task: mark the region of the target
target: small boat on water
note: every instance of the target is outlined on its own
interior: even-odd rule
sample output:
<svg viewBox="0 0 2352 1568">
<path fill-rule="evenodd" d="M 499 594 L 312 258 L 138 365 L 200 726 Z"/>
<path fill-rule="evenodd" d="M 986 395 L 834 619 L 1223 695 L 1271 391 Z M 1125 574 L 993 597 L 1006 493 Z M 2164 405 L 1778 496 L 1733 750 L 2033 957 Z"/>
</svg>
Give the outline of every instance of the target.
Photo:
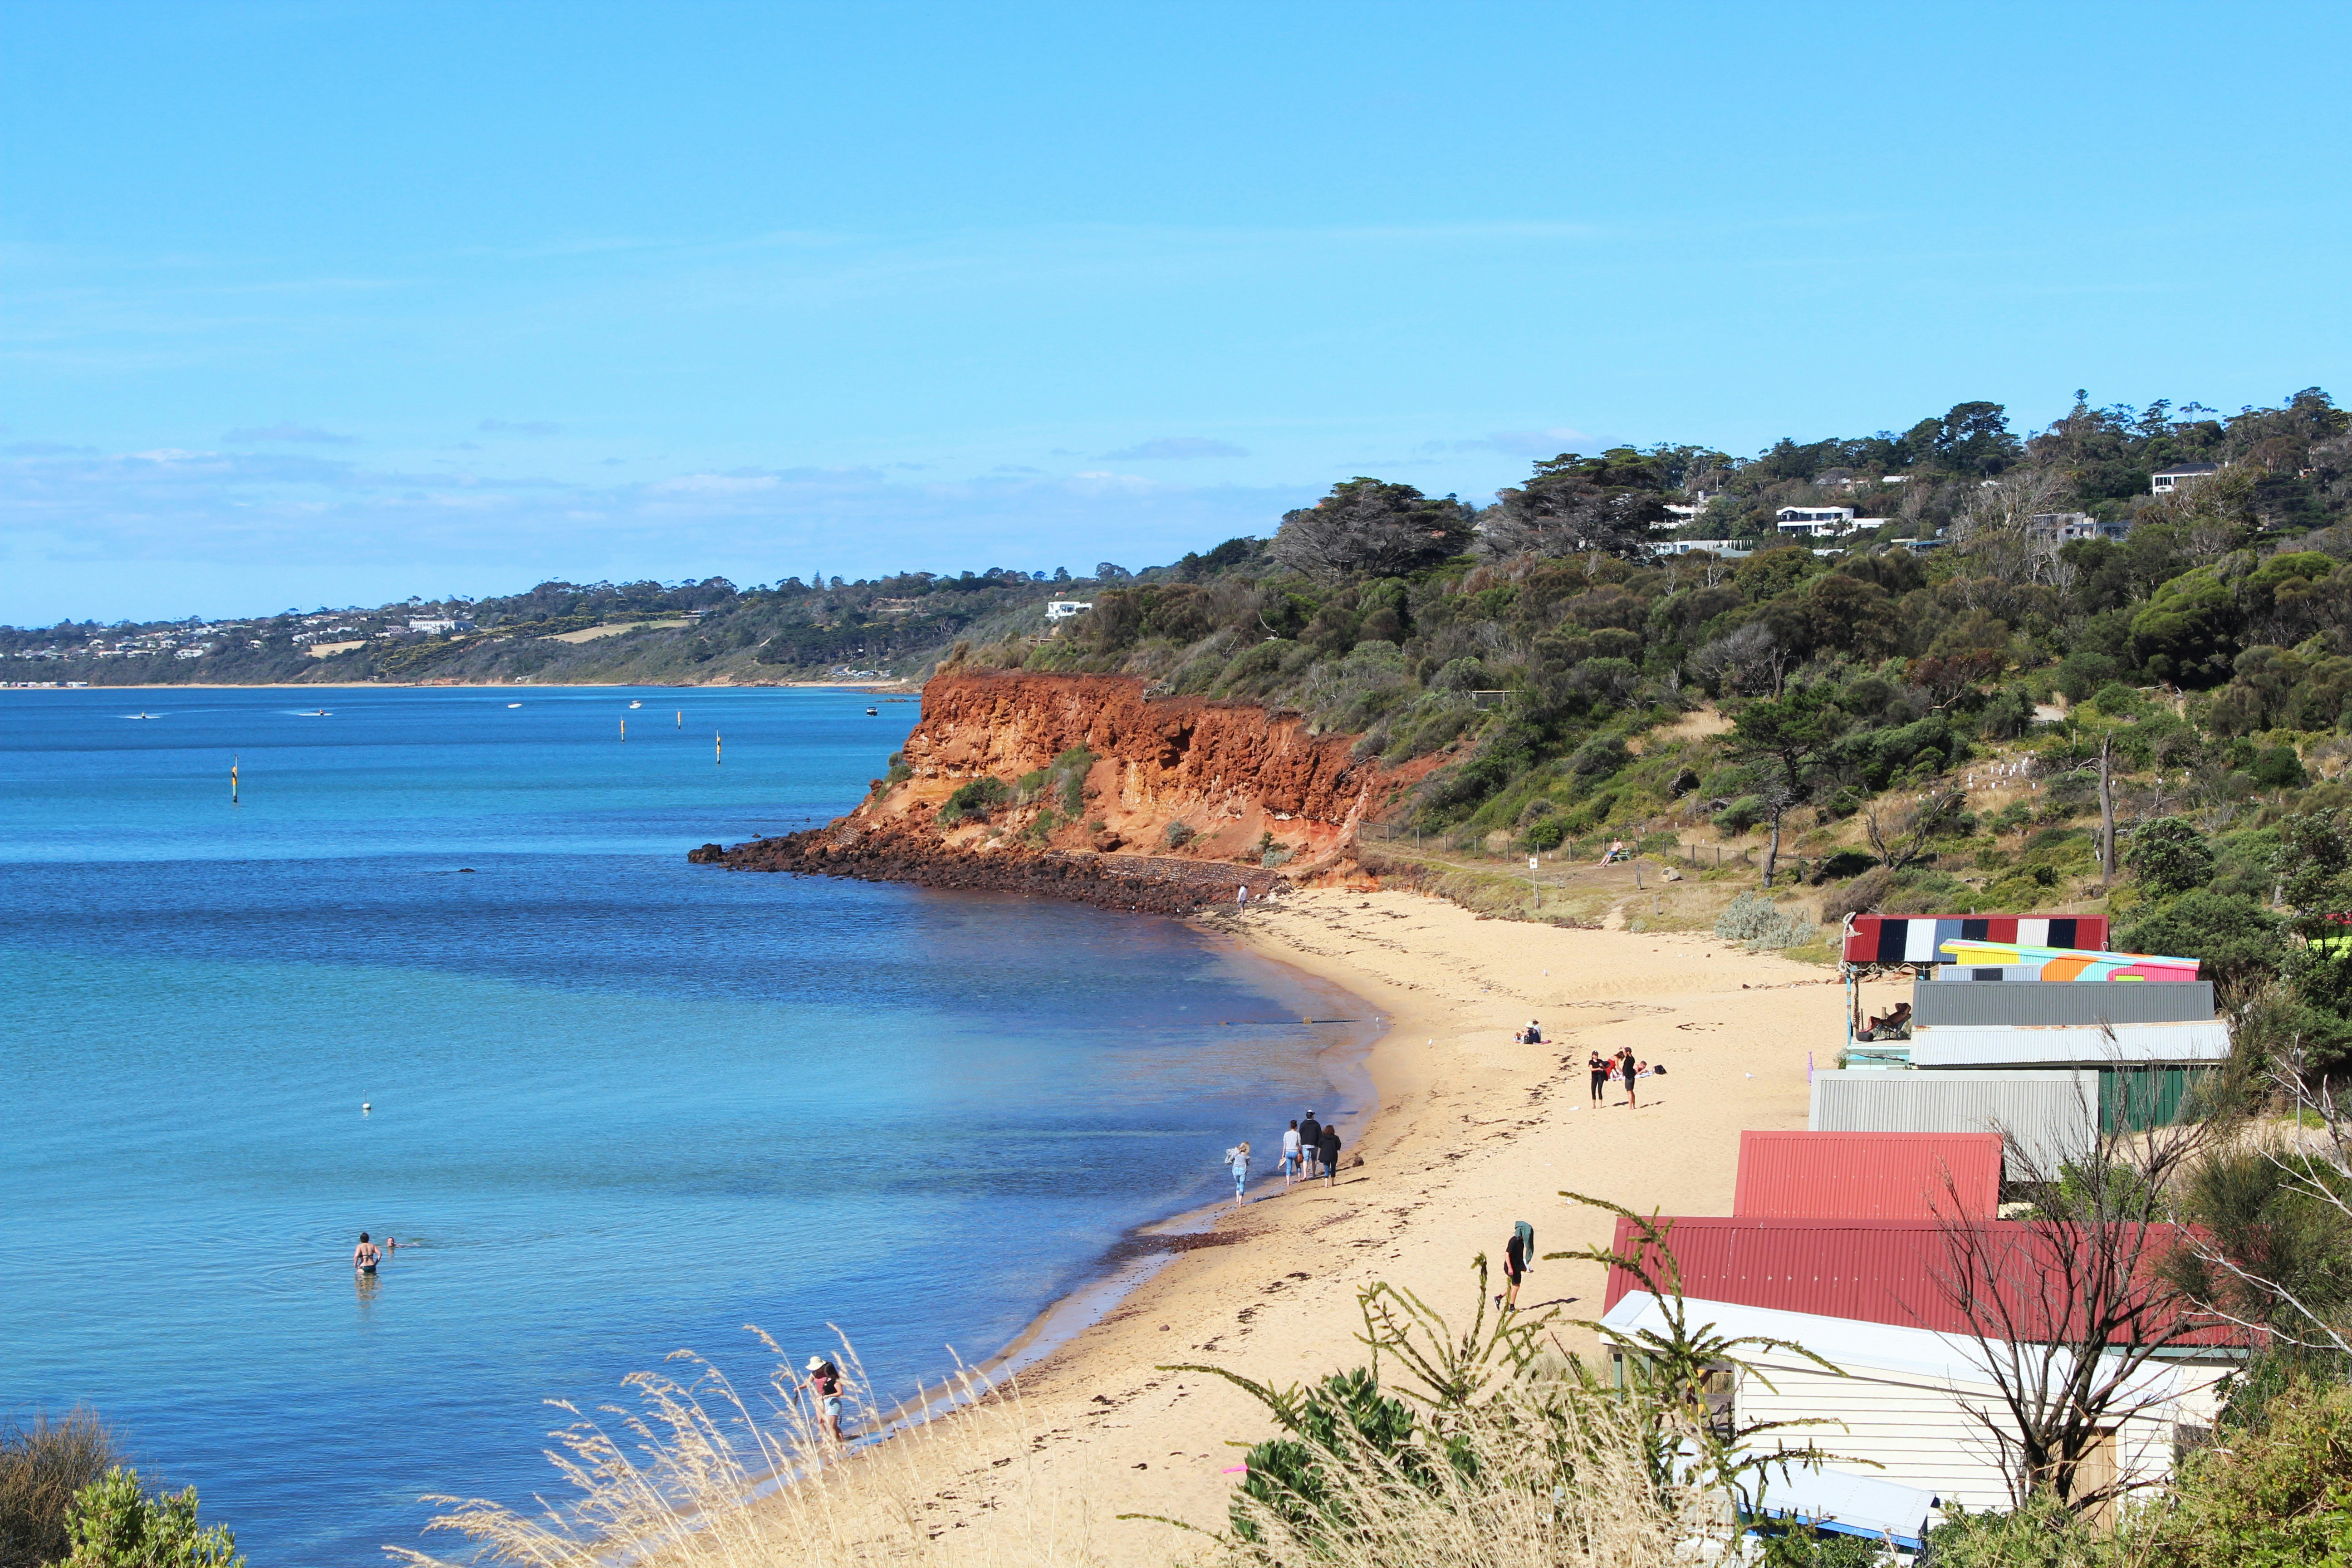
<svg viewBox="0 0 2352 1568">
<path fill-rule="evenodd" d="M 320 710 L 306 711 L 297 716 L 318 717 L 324 717 L 332 716 L 331 710 Z"/>
<path fill-rule="evenodd" d="M 632 700 L 628 705 L 631 710 L 638 709 L 642 707 L 642 700 Z"/>
<path fill-rule="evenodd" d="M 506 705 L 509 709 L 518 709 L 523 705 L 519 702 L 511 702 Z"/>
<path fill-rule="evenodd" d="M 124 716 L 127 718 L 136 720 L 150 720 L 157 717 L 143 710 L 133 715 Z"/>
<path fill-rule="evenodd" d="M 870 704 L 866 710 L 866 713 L 869 716 L 878 716 L 878 708 Z"/>
</svg>

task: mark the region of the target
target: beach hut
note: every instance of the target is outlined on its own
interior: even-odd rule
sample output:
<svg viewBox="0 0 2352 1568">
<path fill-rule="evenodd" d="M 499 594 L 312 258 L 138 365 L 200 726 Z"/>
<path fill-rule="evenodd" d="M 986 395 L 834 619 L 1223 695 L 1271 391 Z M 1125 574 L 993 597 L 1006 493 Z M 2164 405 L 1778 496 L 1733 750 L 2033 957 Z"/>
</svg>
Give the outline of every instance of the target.
<svg viewBox="0 0 2352 1568">
<path fill-rule="evenodd" d="M 1734 1215 L 1744 1218 L 1874 1218 L 1880 1219 L 1992 1218 L 1998 1212 L 2003 1156 L 2002 1141 L 1997 1133 L 1790 1131 L 1743 1131 L 1734 1203 Z"/>
<path fill-rule="evenodd" d="M 1853 916 L 1846 929 L 1842 956 L 1848 964 L 1927 964 L 1944 962 L 1940 944 L 1956 940 L 2003 942 L 2066 948 L 2099 948 L 2108 940 L 2108 918 L 2103 915 L 2061 916 L 1865 915 Z"/>
<path fill-rule="evenodd" d="M 1910 1038 L 1910 1063 L 1919 1068 L 2007 1068 L 2011 1067 L 2172 1066 L 2214 1065 L 2227 1060 L 2231 1047 L 2228 1024 L 2216 1018 L 2201 1022 L 2122 1023 L 2105 1026 L 2005 1025 L 1915 1026 Z"/>
<path fill-rule="evenodd" d="M 2210 1021 L 2216 1016 L 2212 984 L 2207 981 L 2120 984 L 2092 982 L 2054 982 L 2029 984 L 1951 984 L 1937 980 L 1916 982 L 1913 987 L 1913 1028 L 2000 1026 L 2084 1026 Z"/>
<path fill-rule="evenodd" d="M 1947 962 L 1962 967 L 2036 968 L 2041 982 L 2196 981 L 2199 963 L 2196 958 L 2129 953 L 1992 940 L 1966 936 L 1942 941 L 1937 949 Z"/>
<path fill-rule="evenodd" d="M 2095 1070 L 2018 1071 L 1828 1069 L 1813 1073 L 1807 1129 L 1815 1131 L 1898 1132 L 1995 1132 L 2008 1134 L 2005 1174 L 2013 1180 L 2032 1171 L 2051 1172 L 2090 1152 L 2095 1144 L 2099 1085 Z"/>
<path fill-rule="evenodd" d="M 1976 1510 L 2009 1508 L 2012 1503 L 1993 1427 L 2014 1432 L 1990 1368 L 2005 1348 L 1962 1333 L 1696 1297 L 1685 1290 L 1688 1319 L 1727 1335 L 1757 1337 L 1803 1346 L 1830 1363 L 1833 1372 L 1787 1348 L 1744 1354 L 1753 1370 L 1732 1379 L 1730 1413 L 1738 1422 L 1824 1420 L 1786 1435 L 1881 1467 L 1866 1472 L 1831 1465 L 1809 1483 L 1803 1471 L 1769 1474 L 1750 1510 L 1854 1509 L 1828 1523 L 1853 1534 L 1893 1533 L 1897 1544 L 1916 1549 L 1918 1521 L 1899 1517 L 1916 1506 L 1915 1500 L 1849 1491 L 1846 1478 L 1866 1479 Z M 2093 1485 L 2116 1477 L 2159 1482 L 2171 1473 L 2180 1436 L 2213 1426 L 2223 1365 L 2156 1359 L 2133 1373 L 2115 1407 L 2125 1414 L 2086 1466 Z M 1635 1289 L 1614 1300 L 1601 1321 L 1625 1333 L 1666 1331 L 1666 1318 L 1651 1294 Z"/>
</svg>

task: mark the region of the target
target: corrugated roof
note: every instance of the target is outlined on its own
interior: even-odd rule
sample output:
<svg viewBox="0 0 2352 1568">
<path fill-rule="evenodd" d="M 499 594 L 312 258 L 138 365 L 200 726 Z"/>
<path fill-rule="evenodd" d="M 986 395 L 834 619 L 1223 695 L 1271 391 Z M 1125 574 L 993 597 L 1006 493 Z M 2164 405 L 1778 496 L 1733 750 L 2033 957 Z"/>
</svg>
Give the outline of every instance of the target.
<svg viewBox="0 0 2352 1568">
<path fill-rule="evenodd" d="M 1910 1060 L 1916 1068 L 1947 1068 L 2080 1064 L 2086 1066 L 2216 1063 L 2228 1059 L 2231 1045 L 2228 1024 L 2215 1018 L 2201 1022 L 2136 1023 L 2103 1026 L 2011 1025 L 1914 1026 L 1910 1041 Z"/>
<path fill-rule="evenodd" d="M 1653 1222 L 1671 1228 L 1664 1244 L 1680 1273 L 1680 1289 L 1685 1298 L 1963 1334 L 2005 1323 L 2017 1326 L 2016 1339 L 2039 1342 L 2064 1338 L 2063 1326 L 2081 1308 L 2063 1297 L 2059 1248 L 2080 1244 L 2067 1229 L 2037 1222 L 1966 1221 L 1990 1247 L 1998 1279 L 1969 1282 L 1979 1298 L 1990 1288 L 2002 1305 L 1974 1325 L 1948 1284 L 1958 1274 L 1947 1226 L 1936 1222 L 1680 1217 Z M 2163 1290 L 2153 1277 L 2159 1261 L 2180 1245 L 2179 1226 L 2151 1226 L 2139 1260 L 2144 1289 Z M 2245 1342 L 2243 1331 L 2225 1323 L 2193 1328 L 2181 1344 L 2229 1345 Z M 1630 1269 L 1612 1266 L 1604 1307 L 1643 1286 Z M 1612 1248 L 1632 1257 L 1639 1245 L 1633 1219 L 1619 1218 Z M 1653 1248 L 1649 1267 L 1665 1281 Z"/>
<path fill-rule="evenodd" d="M 2097 1073 L 2088 1070 L 1824 1070 L 1813 1074 L 1808 1129 L 1816 1131 L 2006 1132 L 2010 1137 L 2010 1175 L 2021 1176 L 2030 1165 L 2049 1173 L 2089 1152 L 2095 1139 L 2098 1100 Z"/>
<path fill-rule="evenodd" d="M 1938 981 L 1923 981 L 1914 984 L 1914 1026 L 2057 1026 L 2209 1021 L 2216 1016 L 2212 985 L 2210 981 L 2121 984 L 2106 982 L 1956 984 Z"/>
<path fill-rule="evenodd" d="M 2056 916 L 1866 915 L 1854 916 L 1843 949 L 1845 962 L 1864 963 L 1938 963 L 1945 960 L 1938 944 L 1957 939 L 2016 942 L 2065 948 L 2103 946 L 2108 938 L 2108 917 L 2102 915 Z"/>
<path fill-rule="evenodd" d="M 1998 1133 L 1783 1131 L 1743 1131 L 1733 1211 L 1742 1218 L 1874 1218 L 1878 1219 L 1992 1218 L 1998 1211 L 2004 1145 Z"/>
</svg>

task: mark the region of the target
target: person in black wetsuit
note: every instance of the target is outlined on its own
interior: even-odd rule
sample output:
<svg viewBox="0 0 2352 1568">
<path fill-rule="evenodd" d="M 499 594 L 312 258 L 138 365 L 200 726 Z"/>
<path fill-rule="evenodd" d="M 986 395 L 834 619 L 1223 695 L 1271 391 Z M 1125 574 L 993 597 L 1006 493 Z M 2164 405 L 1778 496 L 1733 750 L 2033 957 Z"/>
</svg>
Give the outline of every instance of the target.
<svg viewBox="0 0 2352 1568">
<path fill-rule="evenodd" d="M 1320 1143 L 1323 1129 L 1310 1108 L 1306 1116 L 1297 1125 L 1306 1176 L 1310 1180 L 1318 1173 L 1318 1162 L 1320 1158 Z"/>
</svg>

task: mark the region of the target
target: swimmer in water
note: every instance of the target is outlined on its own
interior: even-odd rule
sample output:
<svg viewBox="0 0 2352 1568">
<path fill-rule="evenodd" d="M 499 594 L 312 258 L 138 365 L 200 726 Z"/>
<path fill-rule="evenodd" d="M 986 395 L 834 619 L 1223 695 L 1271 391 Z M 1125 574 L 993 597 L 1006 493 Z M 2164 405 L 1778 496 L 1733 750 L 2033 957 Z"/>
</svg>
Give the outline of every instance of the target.
<svg viewBox="0 0 2352 1568">
<path fill-rule="evenodd" d="M 357 1272 L 366 1275 L 375 1275 L 382 1258 L 382 1250 L 371 1241 L 368 1233 L 362 1231 L 352 1256 L 353 1267 Z"/>
</svg>

